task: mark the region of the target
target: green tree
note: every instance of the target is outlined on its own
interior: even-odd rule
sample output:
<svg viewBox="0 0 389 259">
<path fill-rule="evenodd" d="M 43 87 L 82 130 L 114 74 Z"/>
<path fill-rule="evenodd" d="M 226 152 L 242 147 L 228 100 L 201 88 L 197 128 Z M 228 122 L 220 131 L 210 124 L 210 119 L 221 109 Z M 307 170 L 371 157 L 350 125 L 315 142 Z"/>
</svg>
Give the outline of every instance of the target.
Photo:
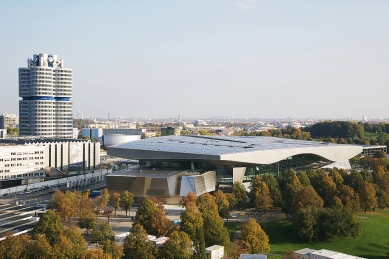
<svg viewBox="0 0 389 259">
<path fill-rule="evenodd" d="M 218 208 L 213 196 L 208 193 L 205 193 L 199 197 L 197 201 L 199 210 L 202 214 L 203 220 L 203 225 L 205 242 L 206 246 L 217 245 L 221 245 L 226 246 L 229 242 L 229 235 L 227 230 L 224 226 L 224 222 L 222 218 L 218 215 Z"/>
<path fill-rule="evenodd" d="M 152 229 L 151 226 L 150 221 L 154 215 L 156 213 L 160 210 L 157 206 L 155 202 L 149 198 L 145 198 L 145 199 L 140 206 L 136 213 L 135 219 L 135 223 L 143 226 L 147 233 L 151 234 Z"/>
<path fill-rule="evenodd" d="M 183 207 L 187 207 L 189 204 L 196 205 L 197 200 L 197 196 L 194 192 L 190 192 L 180 200 L 180 205 Z"/>
<path fill-rule="evenodd" d="M 263 211 L 264 213 L 272 206 L 273 202 L 273 201 L 270 196 L 269 188 L 267 186 L 265 182 L 261 181 L 260 180 L 259 184 L 256 189 L 254 194 L 255 200 L 255 206 L 258 212 L 259 211 Z"/>
<path fill-rule="evenodd" d="M 154 249 L 152 243 L 148 240 L 148 236 L 146 231 L 141 224 L 135 224 L 132 229 L 129 235 L 125 238 L 123 247 L 123 251 L 124 255 L 123 259 L 137 259 L 141 258 L 154 259 L 155 257 L 153 253 Z"/>
<path fill-rule="evenodd" d="M 323 174 L 319 177 L 318 182 L 318 187 L 315 189 L 320 196 L 324 201 L 325 205 L 329 206 L 330 205 L 331 205 L 334 198 L 336 189 L 336 185 L 331 177 L 327 174 Z"/>
<path fill-rule="evenodd" d="M 230 205 L 226 195 L 222 192 L 223 191 L 218 190 L 213 194 L 216 203 L 218 207 L 218 212 L 220 217 L 225 218 L 226 218 L 230 215 L 229 214 Z"/>
<path fill-rule="evenodd" d="M 115 216 L 117 215 L 116 213 L 117 209 L 121 208 L 120 207 L 120 203 L 121 199 L 120 198 L 120 194 L 118 192 L 114 192 L 111 198 L 110 199 L 110 203 L 113 208 L 114 206 L 115 212 Z"/>
<path fill-rule="evenodd" d="M 0 244 L 0 254 L 1 258 L 8 259 L 28 259 L 28 257 L 26 253 L 30 242 L 30 240 L 29 236 L 25 234 L 14 236 L 12 234 L 8 234 L 5 240 L 1 241 Z"/>
<path fill-rule="evenodd" d="M 58 259 L 62 259 L 75 258 L 74 248 L 74 244 L 65 236 L 61 234 L 61 235 L 58 236 L 52 247 L 53 255 L 54 258 Z"/>
<path fill-rule="evenodd" d="M 246 191 L 244 186 L 243 184 L 239 182 L 235 182 L 233 185 L 233 191 L 235 198 L 236 196 L 238 206 L 242 204 L 242 203 L 246 201 L 247 197 Z"/>
<path fill-rule="evenodd" d="M 53 255 L 52 248 L 50 244 L 43 234 L 36 234 L 35 237 L 35 241 L 30 243 L 27 248 L 27 258 L 32 259 L 52 259 Z"/>
<path fill-rule="evenodd" d="M 237 200 L 234 194 L 235 193 L 226 193 L 225 195 L 229 203 L 229 208 L 230 210 L 234 208 L 237 204 Z"/>
<path fill-rule="evenodd" d="M 191 259 L 193 252 L 193 247 L 192 242 L 189 236 L 189 235 L 184 232 L 180 231 L 174 231 L 169 237 L 170 239 L 164 244 L 163 251 L 163 257 L 166 259 Z"/>
<path fill-rule="evenodd" d="M 282 193 L 283 200 L 282 205 L 281 207 L 283 212 L 287 213 L 291 213 L 293 210 L 293 206 L 298 193 L 302 188 L 302 186 L 298 178 L 295 174 L 294 174 L 289 177 L 289 178 L 284 191 Z"/>
<path fill-rule="evenodd" d="M 295 230 L 297 234 L 301 239 L 306 240 L 310 243 L 318 239 L 320 235 L 319 215 L 321 210 L 315 207 L 310 207 L 302 208 L 295 213 L 293 217 L 293 225 Z"/>
<path fill-rule="evenodd" d="M 49 242 L 51 244 L 52 244 L 56 241 L 57 237 L 63 233 L 64 229 L 64 227 L 59 216 L 55 214 L 53 210 L 48 210 L 40 219 L 34 229 L 35 234 L 41 234 L 45 236 Z"/>
<path fill-rule="evenodd" d="M 87 249 L 85 240 L 79 228 L 75 226 L 71 226 L 71 227 L 65 230 L 63 234 L 64 234 L 73 245 L 73 258 L 76 259 L 80 259 L 84 256 L 83 255 Z"/>
<path fill-rule="evenodd" d="M 355 192 L 354 189 L 349 186 L 345 185 L 342 185 L 337 191 L 336 195 L 338 196 L 341 201 L 343 206 L 348 209 L 354 212 L 358 212 L 360 208 L 360 201 L 358 193 Z"/>
<path fill-rule="evenodd" d="M 89 231 L 93 229 L 95 225 L 96 221 L 96 217 L 95 214 L 91 213 L 83 213 L 79 218 L 76 224 L 76 225 L 82 229 L 86 229 L 86 233 L 89 234 Z"/>
<path fill-rule="evenodd" d="M 377 205 L 377 202 L 376 191 L 373 184 L 369 183 L 366 181 L 364 181 L 360 186 L 359 190 L 358 188 L 358 192 L 360 199 L 360 204 L 361 206 L 365 211 L 366 214 L 368 208 L 374 209 Z"/>
<path fill-rule="evenodd" d="M 269 238 L 268 236 L 258 223 L 257 223 L 255 219 L 251 218 L 248 221 L 240 226 L 241 233 L 239 235 L 240 239 L 248 244 L 249 244 L 250 249 L 250 253 L 266 253 L 270 251 Z"/>
<path fill-rule="evenodd" d="M 95 242 L 104 241 L 104 240 L 112 238 L 114 235 L 112 229 L 108 223 L 109 222 L 103 221 L 98 221 L 96 225 L 94 227 L 91 234 L 92 238 L 93 241 Z"/>
<path fill-rule="evenodd" d="M 307 174 L 303 171 L 298 171 L 296 174 L 296 175 L 299 179 L 300 183 L 304 186 L 306 186 L 310 185 L 310 180 Z"/>
<path fill-rule="evenodd" d="M 104 253 L 102 249 L 100 248 L 96 248 L 98 249 L 93 249 L 87 250 L 85 254 L 84 255 L 83 259 L 112 259 L 111 255 L 107 253 Z"/>
<path fill-rule="evenodd" d="M 298 192 L 295 200 L 294 203 L 292 212 L 296 212 L 302 208 L 313 207 L 320 209 L 323 207 L 324 203 L 323 199 L 318 195 L 311 185 L 303 187 L 299 192 Z"/>
<path fill-rule="evenodd" d="M 202 214 L 194 203 L 189 203 L 186 208 L 186 210 L 181 213 L 181 217 L 180 230 L 188 234 L 193 242 L 194 249 L 192 259 L 206 259 L 205 242 L 203 227 L 203 221 Z"/>
<path fill-rule="evenodd" d="M 112 256 L 112 259 L 121 259 L 124 255 L 123 250 L 123 246 L 121 245 L 116 245 L 114 241 L 109 239 L 108 239 L 99 244 L 103 247 L 102 248 L 104 253 L 109 254 Z"/>
<path fill-rule="evenodd" d="M 271 199 L 272 199 L 274 204 L 281 204 L 282 198 L 281 191 L 278 183 L 274 176 L 270 174 L 265 174 L 262 178 L 263 181 L 265 182 L 269 189 Z"/>
<path fill-rule="evenodd" d="M 120 203 L 121 208 L 126 211 L 126 218 L 127 216 L 128 211 L 130 211 L 134 202 L 134 198 L 133 194 L 126 190 L 122 193 L 120 201 Z"/>
<path fill-rule="evenodd" d="M 106 207 L 110 200 L 110 194 L 108 193 L 108 189 L 106 188 L 102 190 L 98 199 L 98 203 L 100 207 L 101 207 L 104 211 Z"/>
</svg>

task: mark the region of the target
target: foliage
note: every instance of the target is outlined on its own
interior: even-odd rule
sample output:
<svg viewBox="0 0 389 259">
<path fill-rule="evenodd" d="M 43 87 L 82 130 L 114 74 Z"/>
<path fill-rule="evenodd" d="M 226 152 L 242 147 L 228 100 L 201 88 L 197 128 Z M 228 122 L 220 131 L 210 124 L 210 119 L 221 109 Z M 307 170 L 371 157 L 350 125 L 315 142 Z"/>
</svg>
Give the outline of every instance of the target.
<svg viewBox="0 0 389 259">
<path fill-rule="evenodd" d="M 53 210 L 48 210 L 40 219 L 34 229 L 35 234 L 41 234 L 45 236 L 48 240 L 50 244 L 53 244 L 56 240 L 59 235 L 63 233 L 64 227 L 61 221 L 59 216 L 55 214 Z"/>
<path fill-rule="evenodd" d="M 373 184 L 366 181 L 364 181 L 360 186 L 359 190 L 358 188 L 358 193 L 359 195 L 361 208 L 363 208 L 366 214 L 368 208 L 373 209 L 377 206 L 377 201 L 376 192 L 375 188 Z"/>
<path fill-rule="evenodd" d="M 173 231 L 169 237 L 170 238 L 164 245 L 163 250 L 163 254 L 165 259 L 189 259 L 192 257 L 193 251 L 193 247 L 192 242 L 189 236 L 189 235 L 184 232 L 180 231 Z"/>
<path fill-rule="evenodd" d="M 98 203 L 100 207 L 101 207 L 104 211 L 106 207 L 110 200 L 110 196 L 108 192 L 108 189 L 106 188 L 102 190 L 101 189 L 100 196 L 98 198 Z"/>
<path fill-rule="evenodd" d="M 284 213 L 289 213 L 293 212 L 293 206 L 294 206 L 297 195 L 302 188 L 302 186 L 297 176 L 293 173 L 291 176 L 286 179 L 286 185 L 285 189 L 282 193 L 283 202 L 281 207 Z"/>
<path fill-rule="evenodd" d="M 180 205 L 183 207 L 187 207 L 190 205 L 188 204 L 196 205 L 197 200 L 197 196 L 194 192 L 190 192 L 180 200 Z"/>
<path fill-rule="evenodd" d="M 131 233 L 125 238 L 123 248 L 123 252 L 124 254 L 123 259 L 136 259 L 143 258 L 154 259 L 155 257 L 153 253 L 153 247 L 152 243 L 148 240 L 147 233 L 141 224 L 135 224 L 132 229 Z"/>
<path fill-rule="evenodd" d="M 268 236 L 258 223 L 257 223 L 255 219 L 251 218 L 248 221 L 240 226 L 241 233 L 239 234 L 239 238 L 243 241 L 247 243 L 249 246 L 250 253 L 266 253 L 270 251 L 269 241 L 269 237 Z"/>
<path fill-rule="evenodd" d="M 105 252 L 100 248 L 95 249 L 87 250 L 85 254 L 84 255 L 83 259 L 112 259 L 111 255 L 107 253 L 103 253 Z"/>
<path fill-rule="evenodd" d="M 40 234 L 36 234 L 35 236 L 35 240 L 28 245 L 27 250 L 27 254 L 29 259 L 51 259 L 53 253 L 52 248 L 50 244 L 47 240 L 44 235 Z"/>
<path fill-rule="evenodd" d="M 231 246 L 230 250 L 225 258 L 228 259 L 239 259 L 241 254 L 248 254 L 250 250 L 250 247 L 248 243 L 244 241 L 240 240 L 234 240 L 232 247 Z"/>
<path fill-rule="evenodd" d="M 135 223 L 138 224 L 142 225 L 146 232 L 150 234 L 151 234 L 151 226 L 150 221 L 154 214 L 160 210 L 157 206 L 157 204 L 149 198 L 145 198 L 145 199 L 140 206 L 136 213 L 135 219 Z"/>
<path fill-rule="evenodd" d="M 358 193 L 355 192 L 354 189 L 346 185 L 342 185 L 337 191 L 336 196 L 340 199 L 343 206 L 348 209 L 354 212 L 358 212 L 360 208 L 360 202 Z"/>
<path fill-rule="evenodd" d="M 357 139 L 363 139 L 364 135 L 364 127 L 359 124 L 354 122 L 340 121 L 327 121 L 318 123 L 306 128 L 303 130 L 309 132 L 314 138 L 323 137 L 333 137 Z"/>
<path fill-rule="evenodd" d="M 109 239 L 107 239 L 101 243 L 102 248 L 104 253 L 109 254 L 111 255 L 112 259 L 119 259 L 123 257 L 124 255 L 123 250 L 123 246 L 121 245 L 116 245 L 114 241 Z"/>
<path fill-rule="evenodd" d="M 195 259 L 206 259 L 205 246 L 205 241 L 203 227 L 203 221 L 202 214 L 194 203 L 188 203 L 186 209 L 186 210 L 181 213 L 181 217 L 180 230 L 188 234 L 193 242 L 194 252 L 192 258 Z"/>
<path fill-rule="evenodd" d="M 318 178 L 316 191 L 324 201 L 325 206 L 330 206 L 332 202 L 335 195 L 336 187 L 337 187 L 335 183 L 331 177 L 327 174 L 323 174 Z"/>
<path fill-rule="evenodd" d="M 24 234 L 22 235 L 14 236 L 10 233 L 9 233 L 6 238 L 6 239 L 0 242 L 0 254 L 1 258 L 8 259 L 28 259 L 28 255 L 26 254 L 27 250 L 30 240 L 29 236 Z"/>
<path fill-rule="evenodd" d="M 354 237 L 359 235 L 361 232 L 361 228 L 360 224 L 356 222 L 355 218 L 352 212 L 345 208 L 321 209 L 314 207 L 308 207 L 299 210 L 294 216 L 293 221 L 294 228 L 296 233 L 300 238 L 309 242 L 323 240 L 327 240 L 333 238 L 338 238 L 350 236 Z"/>
<path fill-rule="evenodd" d="M 324 203 L 323 199 L 319 196 L 313 188 L 311 185 L 304 187 L 298 192 L 292 208 L 291 212 L 296 212 L 301 209 L 304 208 L 310 207 L 314 207 L 319 209 L 323 207 Z"/>
<path fill-rule="evenodd" d="M 236 206 L 237 204 L 237 200 L 234 194 L 235 193 L 226 193 L 225 195 L 229 203 L 229 208 L 230 210 Z"/>
<path fill-rule="evenodd" d="M 116 212 L 120 207 L 120 203 L 121 199 L 120 198 L 120 194 L 117 192 L 115 192 L 110 199 L 110 204 L 113 208 L 114 207 L 115 211 L 115 215 L 116 217 Z"/>
<path fill-rule="evenodd" d="M 80 216 L 76 224 L 76 225 L 82 229 L 86 229 L 88 234 L 89 234 L 89 230 L 93 229 L 95 225 L 96 218 L 95 214 L 91 213 L 86 214 L 86 213 Z"/>
<path fill-rule="evenodd" d="M 206 246 L 221 245 L 225 246 L 229 242 L 229 238 L 227 230 L 224 226 L 224 222 L 222 218 L 218 215 L 218 208 L 213 196 L 208 193 L 205 193 L 199 197 L 197 201 L 199 209 L 202 214 L 203 220 L 203 225 L 205 242 Z"/>
<path fill-rule="evenodd" d="M 239 182 L 235 182 L 233 185 L 233 193 L 237 201 L 238 206 L 244 202 L 246 201 L 247 197 L 246 191 L 244 186 L 243 184 Z"/>
<path fill-rule="evenodd" d="M 9 127 L 7 129 L 7 135 L 14 136 L 19 136 L 19 128 Z"/>
<path fill-rule="evenodd" d="M 269 189 L 271 199 L 273 200 L 273 203 L 278 204 L 280 204 L 282 200 L 282 197 L 280 188 L 278 183 L 274 176 L 270 174 L 265 174 L 262 178 L 263 181 L 265 182 Z"/>
<path fill-rule="evenodd" d="M 166 213 L 162 210 L 156 210 L 150 219 L 148 228 L 149 230 L 148 234 L 159 236 L 167 236 L 171 233 L 174 228 L 174 227 L 171 221 L 167 218 Z"/>
<path fill-rule="evenodd" d="M 134 202 L 134 198 L 133 194 L 126 190 L 122 193 L 122 194 L 120 198 L 120 205 L 123 210 L 125 210 L 126 214 L 126 218 L 127 216 L 127 212 L 130 211 Z"/>
<path fill-rule="evenodd" d="M 222 191 L 218 190 L 213 194 L 214 198 L 214 199 L 218 207 L 218 212 L 219 216 L 223 218 L 227 218 L 229 215 L 229 213 L 230 205 L 226 195 L 222 192 Z"/>
<path fill-rule="evenodd" d="M 86 243 L 79 228 L 75 226 L 71 226 L 71 227 L 65 230 L 63 234 L 72 244 L 73 246 L 72 250 L 74 259 L 81 259 L 86 250 L 87 250 Z"/>
<path fill-rule="evenodd" d="M 92 240 L 96 242 L 101 241 L 112 238 L 114 235 L 112 229 L 108 223 L 109 222 L 103 221 L 98 221 L 97 223 L 92 230 L 91 237 L 92 235 Z"/>
</svg>

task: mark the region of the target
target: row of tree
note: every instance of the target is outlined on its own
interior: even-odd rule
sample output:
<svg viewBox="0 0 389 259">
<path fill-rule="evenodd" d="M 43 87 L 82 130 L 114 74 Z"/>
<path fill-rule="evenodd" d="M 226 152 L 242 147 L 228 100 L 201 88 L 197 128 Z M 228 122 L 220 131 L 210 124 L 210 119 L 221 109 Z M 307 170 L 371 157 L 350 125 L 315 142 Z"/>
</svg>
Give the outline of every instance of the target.
<svg viewBox="0 0 389 259">
<path fill-rule="evenodd" d="M 34 230 L 34 237 L 25 234 L 14 236 L 12 234 L 8 235 L 6 239 L 0 242 L 0 250 L 1 258 L 12 259 L 50 259 L 54 258 L 63 259 L 119 259 L 123 257 L 123 250 L 121 246 L 117 246 L 110 238 L 100 243 L 100 247 L 93 249 L 88 249 L 84 238 L 79 228 L 75 226 L 65 229 L 59 215 L 52 210 L 48 210 L 41 218 Z"/>
</svg>

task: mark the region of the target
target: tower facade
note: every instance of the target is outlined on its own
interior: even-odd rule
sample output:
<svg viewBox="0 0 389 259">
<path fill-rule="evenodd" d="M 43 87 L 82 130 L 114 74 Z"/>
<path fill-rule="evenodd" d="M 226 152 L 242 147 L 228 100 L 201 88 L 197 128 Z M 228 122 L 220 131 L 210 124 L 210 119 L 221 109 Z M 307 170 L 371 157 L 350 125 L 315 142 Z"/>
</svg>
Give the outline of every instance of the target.
<svg viewBox="0 0 389 259">
<path fill-rule="evenodd" d="M 32 59 L 28 59 L 27 64 L 27 68 L 19 68 L 19 97 L 23 98 L 19 102 L 19 127 L 21 136 L 35 136 L 45 138 L 72 138 L 72 128 L 73 124 L 72 113 L 72 103 L 70 99 L 72 96 L 72 70 L 64 67 L 64 59 L 58 59 L 57 55 L 47 54 L 34 54 Z"/>
</svg>

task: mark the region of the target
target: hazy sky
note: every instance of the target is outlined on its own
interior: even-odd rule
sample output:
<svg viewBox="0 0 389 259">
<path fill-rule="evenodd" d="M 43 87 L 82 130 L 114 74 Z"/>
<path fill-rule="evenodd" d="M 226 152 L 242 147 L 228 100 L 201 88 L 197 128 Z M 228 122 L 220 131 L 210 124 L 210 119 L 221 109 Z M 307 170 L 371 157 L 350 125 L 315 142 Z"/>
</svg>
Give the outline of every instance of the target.
<svg viewBox="0 0 389 259">
<path fill-rule="evenodd" d="M 106 117 L 109 111 L 111 116 L 136 117 L 199 117 L 220 116 L 269 118 L 274 117 L 359 117 L 363 115 L 389 118 L 389 1 L 352 0 L 348 1 L 330 0 L 283 1 L 271 0 L 190 0 L 163 1 L 159 0 L 93 1 L 49 1 L 37 0 L 33 1 L 0 1 L 0 52 L 2 57 L 0 65 L 0 113 L 18 113 L 18 68 L 27 66 L 27 59 L 38 53 L 56 54 L 64 59 L 65 67 L 73 69 L 73 111 L 82 110 L 85 117 Z"/>
</svg>

